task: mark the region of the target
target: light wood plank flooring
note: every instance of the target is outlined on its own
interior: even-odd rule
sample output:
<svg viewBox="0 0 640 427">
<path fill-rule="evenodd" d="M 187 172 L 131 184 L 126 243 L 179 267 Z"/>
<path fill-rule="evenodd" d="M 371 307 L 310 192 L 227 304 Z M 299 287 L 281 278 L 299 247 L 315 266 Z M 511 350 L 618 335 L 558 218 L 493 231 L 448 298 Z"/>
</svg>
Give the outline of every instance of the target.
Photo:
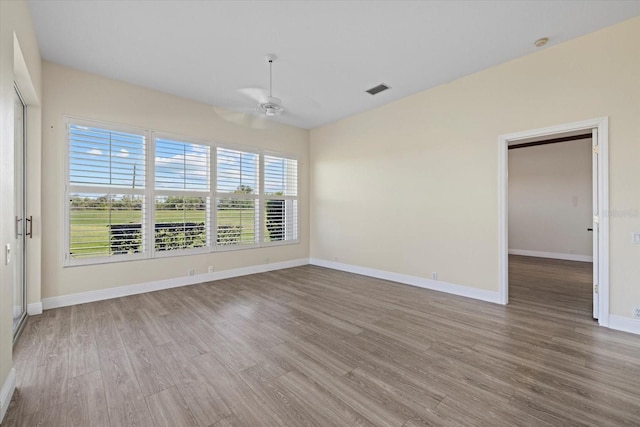
<svg viewBox="0 0 640 427">
<path fill-rule="evenodd" d="M 312 266 L 296 268 L 58 309 L 30 318 L 14 352 L 18 378 L 17 390 L 2 426 L 296 426 L 505 426 L 640 425 L 640 337 L 601 328 L 590 317 L 590 265 L 511 257 L 511 305 L 502 306 Z"/>
</svg>

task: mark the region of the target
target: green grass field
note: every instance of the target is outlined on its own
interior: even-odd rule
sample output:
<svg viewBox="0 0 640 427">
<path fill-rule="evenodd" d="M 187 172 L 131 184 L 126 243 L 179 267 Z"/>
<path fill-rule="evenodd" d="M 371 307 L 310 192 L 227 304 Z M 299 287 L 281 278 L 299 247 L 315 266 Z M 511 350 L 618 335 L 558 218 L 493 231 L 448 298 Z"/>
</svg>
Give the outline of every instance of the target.
<svg viewBox="0 0 640 427">
<path fill-rule="evenodd" d="M 92 256 L 108 255 L 110 250 L 109 224 L 119 224 L 140 223 L 142 218 L 140 211 L 114 210 L 110 212 L 102 210 L 72 210 L 70 214 L 70 251 L 73 258 Z M 240 210 L 219 210 L 218 215 L 218 225 L 242 225 L 242 230 L 241 242 L 246 243 L 252 243 L 255 237 L 254 232 L 254 219 L 252 211 L 242 211 L 242 222 L 240 222 Z M 157 223 L 168 222 L 205 222 L 205 210 L 192 210 L 184 212 L 178 211 L 161 210 L 157 209 L 155 213 L 155 219 Z"/>
</svg>

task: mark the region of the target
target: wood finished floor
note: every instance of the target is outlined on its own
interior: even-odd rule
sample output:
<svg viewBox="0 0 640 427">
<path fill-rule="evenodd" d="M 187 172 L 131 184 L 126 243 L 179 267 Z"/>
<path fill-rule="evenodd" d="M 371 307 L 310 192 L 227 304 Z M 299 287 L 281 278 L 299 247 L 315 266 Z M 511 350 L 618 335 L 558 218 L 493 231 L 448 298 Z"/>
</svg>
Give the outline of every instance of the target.
<svg viewBox="0 0 640 427">
<path fill-rule="evenodd" d="M 590 264 L 511 256 L 511 304 L 505 307 L 318 267 L 307 266 L 47 311 L 43 315 L 30 318 L 15 350 L 17 389 L 2 426 L 311 426 L 501 426 L 640 425 L 640 337 L 597 327 L 590 314 Z"/>
</svg>

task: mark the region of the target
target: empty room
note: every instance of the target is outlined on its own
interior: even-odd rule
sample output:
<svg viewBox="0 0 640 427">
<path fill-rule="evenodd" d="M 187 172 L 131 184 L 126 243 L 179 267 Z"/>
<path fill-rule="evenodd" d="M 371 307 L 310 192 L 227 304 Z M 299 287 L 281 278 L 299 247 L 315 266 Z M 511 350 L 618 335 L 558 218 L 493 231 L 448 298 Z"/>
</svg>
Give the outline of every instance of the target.
<svg viewBox="0 0 640 427">
<path fill-rule="evenodd" d="M 0 0 L 0 415 L 0 426 L 516 426 L 638 426 L 640 417 L 640 157 L 640 0 L 578 1 L 390 1 Z"/>
</svg>

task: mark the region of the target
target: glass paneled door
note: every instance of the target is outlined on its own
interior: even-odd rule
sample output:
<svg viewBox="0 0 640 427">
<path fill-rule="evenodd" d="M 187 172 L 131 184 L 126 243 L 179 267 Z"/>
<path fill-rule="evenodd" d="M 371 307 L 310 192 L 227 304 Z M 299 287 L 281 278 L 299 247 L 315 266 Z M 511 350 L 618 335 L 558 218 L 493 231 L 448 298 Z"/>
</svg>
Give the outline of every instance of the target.
<svg viewBox="0 0 640 427">
<path fill-rule="evenodd" d="M 15 244 L 12 254 L 14 269 L 13 326 L 14 340 L 18 335 L 26 318 L 26 240 L 31 230 L 31 221 L 26 216 L 26 175 L 25 171 L 26 149 L 25 139 L 26 119 L 26 107 L 17 88 L 15 90 L 14 113 L 14 153 L 15 163 L 14 167 L 15 175 L 14 179 L 15 201 Z"/>
</svg>

